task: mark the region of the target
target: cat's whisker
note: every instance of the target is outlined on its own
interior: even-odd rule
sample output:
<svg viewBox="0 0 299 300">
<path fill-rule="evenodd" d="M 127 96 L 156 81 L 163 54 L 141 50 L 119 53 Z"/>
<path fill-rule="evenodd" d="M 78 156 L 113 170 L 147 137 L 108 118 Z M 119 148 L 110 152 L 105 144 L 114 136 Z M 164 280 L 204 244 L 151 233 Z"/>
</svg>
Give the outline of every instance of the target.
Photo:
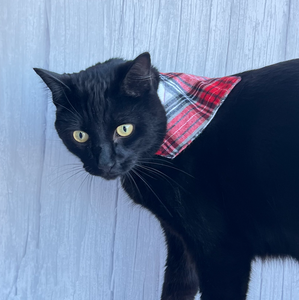
<svg viewBox="0 0 299 300">
<path fill-rule="evenodd" d="M 92 185 L 94 177 L 90 175 L 88 179 L 88 182 L 89 194 L 90 195 L 89 200 L 91 197 Z"/>
<path fill-rule="evenodd" d="M 165 163 L 169 164 L 174 165 L 174 164 L 171 160 L 156 156 L 151 156 L 153 157 L 146 157 L 142 158 L 142 161 L 150 161 L 148 162 L 156 161 Z"/>
<path fill-rule="evenodd" d="M 83 166 L 73 166 L 69 165 L 71 166 L 58 166 L 56 170 L 56 173 L 58 173 L 58 175 L 63 175 L 65 173 L 72 172 L 78 170 L 82 170 L 80 169 L 85 170 L 81 167 Z"/>
<path fill-rule="evenodd" d="M 72 178 L 76 177 L 77 175 L 81 173 L 82 174 L 84 174 L 85 173 L 83 169 L 81 170 L 80 170 L 74 173 L 70 176 L 66 178 L 61 182 L 61 186 L 63 186 L 66 182 Z"/>
<path fill-rule="evenodd" d="M 142 195 L 135 180 L 131 174 L 130 175 L 130 171 L 129 173 L 125 174 L 129 176 L 128 178 L 132 181 L 130 182 L 133 182 L 138 192 L 140 197 L 142 198 Z"/>
<path fill-rule="evenodd" d="M 82 117 L 78 114 L 80 113 L 76 113 L 79 115 L 75 115 L 77 114 L 63 105 L 59 103 L 55 103 L 65 109 L 71 113 L 76 117 L 80 116 L 79 117 L 81 118 Z"/>
<path fill-rule="evenodd" d="M 153 75 L 151 73 L 150 75 L 140 76 L 135 76 L 135 80 L 142 81 L 147 81 L 153 79 Z"/>
<path fill-rule="evenodd" d="M 81 183 L 78 188 L 76 196 L 76 199 L 79 193 L 80 193 L 81 189 L 82 188 L 84 183 L 85 183 L 87 179 L 90 175 L 91 174 L 87 173 L 86 174 L 84 178 L 81 182 Z"/>
<path fill-rule="evenodd" d="M 80 114 L 79 113 L 71 103 L 71 102 L 67 96 L 63 88 L 63 92 L 68 102 L 73 109 L 77 114 L 77 116 L 81 119 L 82 118 Z"/>
<path fill-rule="evenodd" d="M 56 170 L 56 174 L 51 173 L 46 176 L 50 179 L 52 176 L 56 176 L 50 182 L 50 184 L 56 183 L 58 183 L 58 180 L 60 180 L 62 176 L 63 177 L 71 173 L 72 174 L 73 174 L 75 170 L 78 173 L 85 170 L 78 166 L 68 170 L 62 169 L 64 170 L 58 169 Z M 57 179 L 57 182 L 56 181 Z"/>
<path fill-rule="evenodd" d="M 71 171 L 77 169 L 83 169 L 81 164 L 79 165 L 71 164 L 67 164 L 69 165 L 60 165 L 56 167 L 56 171 L 59 172 L 64 171 L 68 170 L 66 171 Z"/>
<path fill-rule="evenodd" d="M 150 175 L 146 172 L 140 169 L 141 168 L 145 169 L 149 171 L 151 171 L 147 169 L 140 165 L 136 164 L 136 166 L 138 169 L 138 171 L 147 176 L 153 179 L 157 179 L 158 178 L 154 178 L 154 177 Z M 154 173 L 153 171 L 152 173 Z"/>
<path fill-rule="evenodd" d="M 156 197 L 159 201 L 161 204 L 169 214 L 172 218 L 173 217 L 172 215 L 165 205 L 162 201 L 150 186 L 145 180 L 137 171 L 137 170 L 132 169 L 131 171 L 134 172 L 135 175 L 141 179 L 144 183 Z"/>
<path fill-rule="evenodd" d="M 72 163 L 64 164 L 60 166 L 57 167 L 63 167 L 74 166 L 79 167 L 77 166 L 82 167 L 82 163 L 80 162 L 74 162 L 76 163 Z"/>
<path fill-rule="evenodd" d="M 175 184 L 188 194 L 188 191 L 179 184 L 179 183 L 169 176 L 161 171 L 154 168 L 148 166 L 146 167 L 141 165 L 137 165 L 137 166 L 155 174 L 167 181 L 169 184 L 173 186 L 173 182 Z"/>
<path fill-rule="evenodd" d="M 191 178 L 195 179 L 195 177 L 185 171 L 180 169 L 173 166 L 170 166 L 166 164 L 154 162 L 146 161 L 142 159 L 143 160 L 139 160 L 140 163 L 147 164 L 159 165 L 161 166 L 170 168 L 181 172 L 185 174 L 186 175 L 190 176 Z"/>
</svg>

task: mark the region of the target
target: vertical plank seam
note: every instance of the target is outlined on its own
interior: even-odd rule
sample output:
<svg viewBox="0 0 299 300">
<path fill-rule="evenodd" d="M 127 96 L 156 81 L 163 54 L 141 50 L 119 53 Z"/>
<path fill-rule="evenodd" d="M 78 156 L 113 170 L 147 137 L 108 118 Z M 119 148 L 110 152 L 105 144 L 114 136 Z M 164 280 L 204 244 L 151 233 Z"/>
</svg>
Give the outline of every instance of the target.
<svg viewBox="0 0 299 300">
<path fill-rule="evenodd" d="M 45 125 L 43 131 L 44 135 L 44 139 L 42 145 L 43 146 L 42 153 L 42 159 L 41 174 L 39 184 L 39 191 L 38 195 L 39 201 L 39 212 L 38 231 L 39 229 L 37 244 L 37 248 L 39 248 L 40 240 L 40 226 L 41 204 L 41 200 L 43 181 L 43 176 L 45 168 L 45 164 L 46 148 L 47 144 L 46 133 L 48 126 L 48 117 L 47 119 L 48 111 L 48 105 L 50 104 L 45 105 L 44 119 L 44 123 Z M 50 52 L 50 44 L 51 46 L 50 37 L 50 31 L 49 12 L 47 6 L 47 0 L 44 0 L 44 5 L 46 20 L 45 32 L 46 38 L 47 47 L 46 48 L 47 53 L 45 53 L 46 61 L 46 68 L 49 68 Z"/>
<path fill-rule="evenodd" d="M 230 51 L 230 46 L 231 36 L 230 32 L 231 33 L 232 18 L 233 12 L 232 14 L 233 8 L 233 6 L 231 2 L 230 11 L 230 18 L 229 22 L 228 37 L 227 51 L 226 56 L 225 70 L 225 74 L 227 74 L 228 63 L 228 59 Z"/>
<path fill-rule="evenodd" d="M 181 28 L 182 18 L 182 1 L 180 1 L 179 16 L 179 23 L 178 25 L 179 29 L 177 39 L 176 57 L 175 64 L 175 68 L 177 71 L 178 60 L 178 56 L 180 41 Z"/>
<path fill-rule="evenodd" d="M 115 220 L 113 226 L 113 233 L 112 246 L 113 252 L 111 256 L 111 262 L 110 281 L 110 292 L 111 290 L 110 299 L 113 300 L 114 298 L 114 274 L 115 256 L 115 244 L 116 238 L 117 220 L 117 211 L 119 196 L 120 180 L 118 177 L 116 187 L 115 207 Z"/>
<path fill-rule="evenodd" d="M 286 30 L 285 43 L 284 60 L 288 59 L 287 58 L 288 41 L 289 37 L 290 18 L 291 12 L 291 0 L 289 0 L 288 5 L 288 10 L 286 26 Z"/>
</svg>

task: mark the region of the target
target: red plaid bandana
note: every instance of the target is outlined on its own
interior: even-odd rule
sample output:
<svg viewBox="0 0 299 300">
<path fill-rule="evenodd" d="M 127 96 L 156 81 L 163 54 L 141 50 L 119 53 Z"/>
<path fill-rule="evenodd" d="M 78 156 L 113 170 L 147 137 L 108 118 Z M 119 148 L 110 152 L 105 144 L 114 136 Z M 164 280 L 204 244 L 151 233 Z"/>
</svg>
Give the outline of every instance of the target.
<svg viewBox="0 0 299 300">
<path fill-rule="evenodd" d="M 160 82 L 158 91 L 158 95 L 165 109 L 167 118 L 167 131 L 162 145 L 156 154 L 162 156 L 173 159 L 191 143 L 207 126 L 213 118 L 223 102 L 234 87 L 242 78 L 234 76 L 218 78 L 210 78 L 180 73 L 160 73 Z"/>
</svg>

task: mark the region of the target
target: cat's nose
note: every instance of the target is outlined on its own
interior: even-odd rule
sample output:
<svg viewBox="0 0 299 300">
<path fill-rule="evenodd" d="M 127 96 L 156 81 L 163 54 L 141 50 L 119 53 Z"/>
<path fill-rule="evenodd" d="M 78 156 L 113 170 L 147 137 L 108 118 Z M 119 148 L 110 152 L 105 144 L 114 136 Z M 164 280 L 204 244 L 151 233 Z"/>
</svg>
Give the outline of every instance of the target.
<svg viewBox="0 0 299 300">
<path fill-rule="evenodd" d="M 98 168 L 106 173 L 110 173 L 114 166 L 115 166 L 116 162 L 113 158 L 113 157 L 109 155 L 110 156 L 101 155 L 98 161 Z"/>
<path fill-rule="evenodd" d="M 101 150 L 99 153 L 98 160 L 98 168 L 106 172 L 112 171 L 111 170 L 115 164 L 115 161 L 114 154 L 110 145 L 106 144 L 104 145 L 102 145 Z"/>
<path fill-rule="evenodd" d="M 115 162 L 111 162 L 113 161 L 110 162 L 105 164 L 99 163 L 98 166 L 99 169 L 107 173 L 110 173 L 114 166 L 115 166 Z"/>
</svg>

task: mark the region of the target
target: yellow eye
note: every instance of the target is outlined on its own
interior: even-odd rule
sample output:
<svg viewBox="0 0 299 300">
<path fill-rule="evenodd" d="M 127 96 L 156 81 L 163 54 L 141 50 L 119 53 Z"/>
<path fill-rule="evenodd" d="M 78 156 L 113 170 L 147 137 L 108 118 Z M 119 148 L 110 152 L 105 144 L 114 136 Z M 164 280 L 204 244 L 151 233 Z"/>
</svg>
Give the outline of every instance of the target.
<svg viewBox="0 0 299 300">
<path fill-rule="evenodd" d="M 86 133 L 82 131 L 74 131 L 73 133 L 73 137 L 77 142 L 82 143 L 86 142 L 89 139 L 89 135 Z"/>
<path fill-rule="evenodd" d="M 118 126 L 116 130 L 117 134 L 122 137 L 126 137 L 130 135 L 133 131 L 133 125 L 131 124 L 125 124 Z"/>
</svg>

